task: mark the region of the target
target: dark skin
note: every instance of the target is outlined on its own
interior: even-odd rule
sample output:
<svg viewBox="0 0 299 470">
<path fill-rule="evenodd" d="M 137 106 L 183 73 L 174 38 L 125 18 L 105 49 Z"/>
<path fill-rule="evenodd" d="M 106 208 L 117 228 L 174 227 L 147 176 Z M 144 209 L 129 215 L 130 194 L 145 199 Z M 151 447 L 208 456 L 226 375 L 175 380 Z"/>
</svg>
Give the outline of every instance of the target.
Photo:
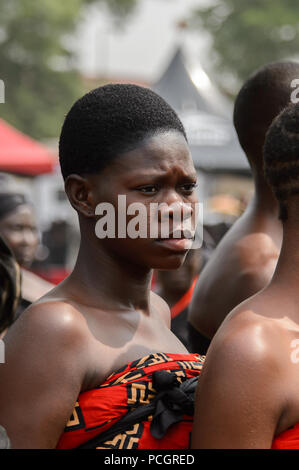
<svg viewBox="0 0 299 470">
<path fill-rule="evenodd" d="M 30 266 L 34 258 L 39 241 L 36 222 L 32 208 L 27 203 L 19 206 L 13 211 L 3 217 L 0 221 L 0 232 L 12 250 L 18 263 L 22 266 L 26 267 Z"/>
<path fill-rule="evenodd" d="M 189 322 L 197 331 L 211 340 L 228 313 L 243 301 L 266 287 L 270 282 L 276 267 L 282 243 L 282 227 L 278 218 L 279 208 L 272 191 L 264 178 L 263 157 L 263 148 L 267 131 L 273 120 L 291 101 L 290 85 L 298 76 L 299 70 L 298 63 L 283 64 L 278 62 L 264 68 L 268 71 L 258 72 L 242 89 L 236 100 L 236 105 L 234 109 L 234 123 L 239 140 L 251 167 L 255 191 L 252 199 L 244 213 L 223 238 L 201 274 L 198 286 L 195 291 L 189 314 Z"/>
<path fill-rule="evenodd" d="M 173 306 L 189 289 L 195 277 L 199 273 L 201 262 L 201 256 L 199 250 L 190 250 L 182 266 L 178 270 L 166 271 L 158 271 L 157 276 L 158 288 L 157 293 L 166 301 L 169 306 Z"/>
<path fill-rule="evenodd" d="M 14 448 L 55 448 L 73 409 L 79 393 L 97 387 L 113 372 L 133 360 L 154 352 L 187 353 L 186 349 L 170 331 L 170 312 L 165 302 L 158 296 L 150 291 L 152 268 L 177 269 L 184 261 L 187 251 L 171 249 L 155 239 L 98 239 L 95 234 L 95 207 L 102 201 L 116 203 L 118 194 L 127 195 L 127 204 L 136 201 L 145 203 L 165 201 L 169 204 L 174 201 L 193 203 L 197 201 L 194 189 L 196 174 L 185 139 L 178 132 L 160 133 L 144 142 L 139 147 L 116 158 L 113 163 L 99 174 L 89 175 L 70 175 L 66 181 L 66 191 L 72 206 L 78 211 L 81 231 L 81 244 L 76 265 L 70 276 L 56 288 L 24 312 L 5 337 L 6 349 L 6 364 L 0 366 L 0 412 L 0 420 L 6 429 Z"/>
<path fill-rule="evenodd" d="M 38 230 L 35 216 L 32 207 L 27 204 L 22 204 L 6 215 L 0 221 L 0 233 L 6 241 L 13 252 L 17 261 L 21 268 L 21 285 L 22 297 L 28 301 L 33 302 L 49 291 L 49 290 L 55 286 L 25 269 L 30 267 L 34 259 L 39 242 Z"/>
<path fill-rule="evenodd" d="M 271 190 L 264 177 L 262 151 L 267 127 L 260 129 L 257 141 L 258 142 L 254 157 L 248 156 L 251 163 L 255 189 L 254 195 L 248 206 L 242 215 L 233 225 L 220 242 L 201 273 L 189 311 L 188 321 L 199 332 L 208 338 L 212 339 L 226 316 L 239 304 L 265 287 L 270 282 L 276 267 L 282 243 L 282 227 L 278 217 L 278 204 Z"/>
<path fill-rule="evenodd" d="M 283 227 L 283 245 L 275 273 L 269 285 L 263 290 L 234 309 L 220 327 L 211 344 L 199 383 L 196 398 L 196 407 L 192 440 L 192 448 L 271 448 L 274 437 L 299 422 L 299 403 L 298 390 L 299 384 L 298 363 L 291 360 L 292 342 L 297 339 L 299 334 L 298 295 L 299 267 L 298 234 L 298 197 L 294 197 L 289 206 L 289 217 Z"/>
<path fill-rule="evenodd" d="M 265 287 L 271 281 L 277 262 L 281 245 L 282 229 L 278 216 L 278 206 L 270 191 L 266 194 L 266 186 L 260 194 L 256 194 L 244 213 L 223 238 L 219 244 L 202 272 L 195 290 L 189 313 L 189 321 L 194 328 L 208 338 L 212 339 L 223 321 L 230 311 L 243 301 Z M 263 206 L 268 195 L 268 207 Z"/>
<path fill-rule="evenodd" d="M 261 74 L 249 93 L 248 88 L 239 104 L 237 99 L 234 114 L 234 124 L 239 137 L 240 143 L 251 167 L 255 191 L 251 201 L 243 214 L 223 238 L 201 273 L 198 285 L 195 290 L 192 303 L 189 310 L 189 322 L 197 331 L 208 338 L 212 339 L 225 318 L 230 312 L 242 302 L 266 287 L 271 280 L 277 264 L 282 242 L 282 226 L 278 217 L 279 211 L 278 204 L 271 189 L 265 180 L 263 164 L 263 149 L 266 133 L 273 120 L 291 100 L 290 83 L 298 77 L 299 70 L 298 65 L 294 63 L 286 68 L 277 63 L 276 68 L 267 74 L 267 80 Z M 193 348 L 197 349 L 194 343 Z"/>
</svg>

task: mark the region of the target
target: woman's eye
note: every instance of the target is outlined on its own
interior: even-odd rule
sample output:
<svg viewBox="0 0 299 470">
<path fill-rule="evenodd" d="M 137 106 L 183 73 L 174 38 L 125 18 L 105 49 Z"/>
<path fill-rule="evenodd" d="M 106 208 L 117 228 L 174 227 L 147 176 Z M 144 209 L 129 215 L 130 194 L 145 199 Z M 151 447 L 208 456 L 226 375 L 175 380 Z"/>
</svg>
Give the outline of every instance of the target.
<svg viewBox="0 0 299 470">
<path fill-rule="evenodd" d="M 182 188 L 184 191 L 192 193 L 191 192 L 198 186 L 197 183 L 189 183 L 184 185 L 183 184 Z"/>
<path fill-rule="evenodd" d="M 139 191 L 145 193 L 149 194 L 153 194 L 157 192 L 158 188 L 155 186 L 147 186 L 139 188 Z"/>
<path fill-rule="evenodd" d="M 14 226 L 10 226 L 10 229 L 11 231 L 20 232 L 24 230 L 24 227 L 21 225 L 12 225 Z"/>
</svg>

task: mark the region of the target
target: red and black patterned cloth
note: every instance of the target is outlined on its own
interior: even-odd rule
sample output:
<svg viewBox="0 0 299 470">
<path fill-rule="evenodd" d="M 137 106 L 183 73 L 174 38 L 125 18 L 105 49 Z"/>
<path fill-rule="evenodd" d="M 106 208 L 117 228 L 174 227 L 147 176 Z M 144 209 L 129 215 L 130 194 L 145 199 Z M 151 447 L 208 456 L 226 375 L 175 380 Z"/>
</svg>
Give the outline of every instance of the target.
<svg viewBox="0 0 299 470">
<path fill-rule="evenodd" d="M 204 362 L 204 357 L 196 354 L 175 354 L 155 353 L 132 362 L 108 377 L 106 381 L 99 387 L 80 394 L 70 419 L 58 443 L 57 448 L 75 448 L 122 449 L 185 449 L 189 447 L 193 421 L 193 413 L 194 391 L 196 387 L 196 383 Z"/>
</svg>

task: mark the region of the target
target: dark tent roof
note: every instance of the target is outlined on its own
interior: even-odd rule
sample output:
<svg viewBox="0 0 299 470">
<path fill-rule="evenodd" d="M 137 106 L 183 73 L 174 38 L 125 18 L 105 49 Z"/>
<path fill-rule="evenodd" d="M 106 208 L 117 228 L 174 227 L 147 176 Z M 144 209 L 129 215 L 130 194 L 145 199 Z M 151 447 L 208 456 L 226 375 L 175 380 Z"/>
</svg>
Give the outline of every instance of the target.
<svg viewBox="0 0 299 470">
<path fill-rule="evenodd" d="M 195 166 L 199 169 L 210 172 L 232 172 L 249 174 L 250 172 L 247 160 L 239 144 L 231 118 L 225 116 L 211 104 L 210 100 L 194 85 L 185 66 L 182 51 L 178 49 L 164 74 L 156 84 L 151 88 L 160 95 L 175 109 L 182 121 L 185 127 Z"/>
</svg>

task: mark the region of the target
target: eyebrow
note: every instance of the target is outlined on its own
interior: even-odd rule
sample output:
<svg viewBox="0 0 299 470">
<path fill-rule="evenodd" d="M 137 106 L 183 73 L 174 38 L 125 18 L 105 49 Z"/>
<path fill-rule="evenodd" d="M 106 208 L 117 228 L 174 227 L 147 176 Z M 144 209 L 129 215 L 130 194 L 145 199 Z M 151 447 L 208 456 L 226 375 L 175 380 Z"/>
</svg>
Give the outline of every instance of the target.
<svg viewBox="0 0 299 470">
<path fill-rule="evenodd" d="M 161 181 L 167 178 L 168 174 L 167 172 L 162 172 L 148 173 L 150 172 L 140 173 L 134 172 L 128 177 L 127 181 L 129 182 L 132 180 L 136 181 L 136 179 L 147 179 L 152 180 Z M 187 174 L 187 173 L 180 175 L 181 179 L 192 180 L 197 180 L 198 176 L 196 172 L 194 172 Z"/>
</svg>

